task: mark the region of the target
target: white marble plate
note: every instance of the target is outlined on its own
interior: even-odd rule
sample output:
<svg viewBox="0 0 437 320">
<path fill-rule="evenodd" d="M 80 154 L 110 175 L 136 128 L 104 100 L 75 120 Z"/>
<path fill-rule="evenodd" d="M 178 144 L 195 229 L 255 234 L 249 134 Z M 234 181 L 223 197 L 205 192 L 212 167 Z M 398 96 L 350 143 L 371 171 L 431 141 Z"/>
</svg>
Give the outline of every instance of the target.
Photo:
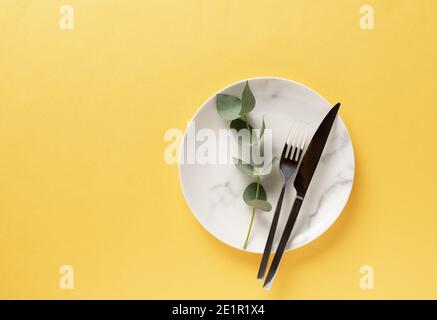
<svg viewBox="0 0 437 320">
<path fill-rule="evenodd" d="M 250 220 L 251 210 L 243 201 L 242 194 L 245 188 L 253 179 L 244 175 L 231 164 L 187 164 L 179 163 L 179 170 L 181 186 L 188 205 L 202 226 L 218 239 L 235 248 L 242 249 L 243 244 Z M 351 191 L 354 175 L 354 155 L 351 140 L 345 125 L 339 115 L 335 122 L 295 225 L 287 250 L 297 248 L 306 244 L 317 238 L 331 226 L 340 214 L 346 203 Z M 256 107 L 250 114 L 250 122 L 259 128 L 264 115 L 267 128 L 273 129 L 273 155 L 280 156 L 284 142 L 291 126 L 296 122 L 307 122 L 310 126 L 310 137 L 314 134 L 316 128 L 335 101 L 331 104 L 317 93 L 305 86 L 290 80 L 275 78 L 253 78 L 248 81 L 256 99 Z M 262 180 L 273 208 L 271 212 L 257 211 L 247 251 L 257 253 L 263 252 L 282 182 L 277 165 L 271 174 Z M 229 127 L 229 123 L 221 119 L 215 110 L 215 94 L 200 107 L 194 117 L 196 131 L 206 127 L 217 131 Z M 273 250 L 277 245 L 291 207 L 296 192 L 290 183 L 285 196 Z M 245 80 L 231 85 L 218 92 L 240 96 L 244 86 Z M 181 159 L 185 153 L 186 133 L 181 148 Z"/>
</svg>

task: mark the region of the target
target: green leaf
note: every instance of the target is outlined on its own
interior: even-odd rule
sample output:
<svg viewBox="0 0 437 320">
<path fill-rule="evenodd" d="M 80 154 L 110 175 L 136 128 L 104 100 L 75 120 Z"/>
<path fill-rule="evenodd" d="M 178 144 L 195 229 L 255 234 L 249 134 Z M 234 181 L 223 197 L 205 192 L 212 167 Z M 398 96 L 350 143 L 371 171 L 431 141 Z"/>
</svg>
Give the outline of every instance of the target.
<svg viewBox="0 0 437 320">
<path fill-rule="evenodd" d="M 260 143 L 265 131 L 266 127 L 264 119 L 264 116 L 263 118 L 262 125 L 259 134 L 259 136 L 257 136 L 256 131 L 253 131 L 254 135 L 254 138 L 253 136 L 251 145 L 258 145 Z"/>
<path fill-rule="evenodd" d="M 248 201 L 257 200 L 261 200 L 265 201 L 267 200 L 267 196 L 266 192 L 264 188 L 260 183 L 259 185 L 258 196 L 256 196 L 257 194 L 257 190 L 258 184 L 259 183 L 255 182 L 247 186 L 243 194 L 243 198 L 246 203 L 248 203 Z"/>
<path fill-rule="evenodd" d="M 254 168 L 251 164 L 245 163 L 240 159 L 236 158 L 233 158 L 234 163 L 237 168 L 241 171 L 247 175 L 251 177 L 255 177 L 254 173 L 253 175 L 254 169 Z"/>
<path fill-rule="evenodd" d="M 248 82 L 247 80 L 242 94 L 242 106 L 240 111 L 240 115 L 243 115 L 249 113 L 255 106 L 256 101 L 254 96 L 249 86 Z"/>
<path fill-rule="evenodd" d="M 251 200 L 246 202 L 249 206 L 256 208 L 260 210 L 268 212 L 272 210 L 272 206 L 268 201 L 260 200 Z"/>
<path fill-rule="evenodd" d="M 270 211 L 272 208 L 271 204 L 267 201 L 267 195 L 265 190 L 264 187 L 256 182 L 253 183 L 249 185 L 248 185 L 243 194 L 243 198 L 246 204 L 252 207 L 259 209 L 263 211 Z M 258 196 L 257 193 L 257 188 L 259 188 L 258 191 Z"/>
<path fill-rule="evenodd" d="M 266 191 L 262 185 L 255 182 L 250 184 L 249 184 L 243 194 L 243 198 L 247 205 L 251 207 L 259 209 L 263 211 L 268 211 L 272 210 L 272 206 L 267 200 L 267 195 Z M 258 191 L 258 197 L 257 194 L 257 188 L 259 188 Z"/>
<path fill-rule="evenodd" d="M 216 107 L 217 111 L 221 117 L 225 120 L 233 120 L 239 118 L 241 110 L 242 110 L 242 104 L 241 100 L 237 97 L 225 94 L 217 94 L 216 99 Z"/>
<path fill-rule="evenodd" d="M 265 123 L 264 118 L 263 116 L 262 126 L 260 131 L 260 135 L 258 139 L 259 140 L 261 140 L 264 134 L 266 126 Z"/>
<path fill-rule="evenodd" d="M 238 132 L 241 130 L 246 129 L 246 131 L 248 126 L 251 132 L 253 129 L 251 125 L 247 123 L 244 119 L 239 118 L 232 120 L 232 121 L 229 128 L 234 129 Z"/>
<path fill-rule="evenodd" d="M 245 119 L 237 118 L 239 119 L 232 120 L 230 126 L 231 129 L 235 129 L 237 133 L 237 140 L 239 144 L 250 145 L 251 145 L 252 133 L 253 127 L 244 120 Z M 249 130 L 247 129 L 247 125 L 249 126 Z"/>
<path fill-rule="evenodd" d="M 273 167 L 278 161 L 279 159 L 276 157 L 274 157 L 270 163 L 264 166 L 256 167 L 253 168 L 252 174 L 255 176 L 261 176 L 268 175 L 271 171 Z"/>
</svg>

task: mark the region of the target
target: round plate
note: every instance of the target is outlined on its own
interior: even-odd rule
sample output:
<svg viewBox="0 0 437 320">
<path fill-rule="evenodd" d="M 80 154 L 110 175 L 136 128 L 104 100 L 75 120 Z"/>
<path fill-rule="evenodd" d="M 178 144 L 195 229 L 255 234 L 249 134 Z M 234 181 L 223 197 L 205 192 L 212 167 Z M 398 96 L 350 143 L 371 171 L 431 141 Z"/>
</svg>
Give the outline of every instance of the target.
<svg viewBox="0 0 437 320">
<path fill-rule="evenodd" d="M 181 147 L 179 173 L 183 193 L 190 208 L 202 226 L 218 239 L 235 248 L 242 249 L 251 218 L 251 209 L 243 201 L 242 194 L 248 184 L 254 180 L 241 172 L 232 164 L 193 164 L 183 163 L 187 140 L 187 131 L 197 132 L 204 128 L 213 129 L 218 135 L 219 129 L 229 129 L 229 123 L 221 118 L 216 111 L 215 94 L 200 107 L 186 131 Z M 339 115 L 334 124 L 317 169 L 314 175 L 292 233 L 287 250 L 302 246 L 317 238 L 331 226 L 340 214 L 346 203 L 351 191 L 354 177 L 354 155 L 351 140 L 346 127 Z M 279 158 L 291 126 L 296 123 L 306 123 L 309 127 L 309 138 L 313 135 L 317 127 L 332 105 L 317 93 L 305 86 L 290 80 L 269 77 L 249 79 L 249 85 L 256 99 L 256 105 L 249 115 L 249 122 L 259 129 L 264 115 L 267 128 L 272 129 L 273 145 L 273 154 Z M 262 178 L 262 183 L 267 192 L 267 196 L 273 207 L 272 211 L 264 212 L 257 210 L 249 242 L 246 251 L 257 253 L 263 252 L 277 200 L 282 184 L 282 180 L 277 164 L 271 174 Z M 290 211 L 295 194 L 293 186 L 289 183 L 284 199 L 273 250 L 275 250 Z M 225 88 L 217 93 L 224 93 L 240 97 L 246 81 L 241 81 Z"/>
</svg>

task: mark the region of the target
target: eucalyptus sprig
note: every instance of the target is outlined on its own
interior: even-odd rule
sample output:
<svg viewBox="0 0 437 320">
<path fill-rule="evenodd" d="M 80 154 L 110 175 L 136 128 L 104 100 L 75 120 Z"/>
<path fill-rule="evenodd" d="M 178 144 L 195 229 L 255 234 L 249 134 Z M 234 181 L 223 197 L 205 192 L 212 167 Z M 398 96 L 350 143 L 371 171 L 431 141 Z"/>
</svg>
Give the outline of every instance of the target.
<svg viewBox="0 0 437 320">
<path fill-rule="evenodd" d="M 267 200 L 267 194 L 260 181 L 262 176 L 268 175 L 278 159 L 274 158 L 267 166 L 261 166 L 253 161 L 252 152 L 252 148 L 259 148 L 261 142 L 263 137 L 266 126 L 263 118 L 261 129 L 259 131 L 259 136 L 256 135 L 254 129 L 249 123 L 246 115 L 253 110 L 256 104 L 256 100 L 249 86 L 249 82 L 246 82 L 241 98 L 235 96 L 224 94 L 218 94 L 216 98 L 216 108 L 219 115 L 225 120 L 230 121 L 230 128 L 239 131 L 244 129 L 248 130 L 250 137 L 250 149 L 251 159 L 249 163 L 245 162 L 238 158 L 234 158 L 234 164 L 240 171 L 249 176 L 257 180 L 247 186 L 243 193 L 243 199 L 247 205 L 252 208 L 250 223 L 248 231 L 242 249 L 246 249 L 252 228 L 256 209 L 267 212 L 271 211 L 272 206 Z"/>
</svg>

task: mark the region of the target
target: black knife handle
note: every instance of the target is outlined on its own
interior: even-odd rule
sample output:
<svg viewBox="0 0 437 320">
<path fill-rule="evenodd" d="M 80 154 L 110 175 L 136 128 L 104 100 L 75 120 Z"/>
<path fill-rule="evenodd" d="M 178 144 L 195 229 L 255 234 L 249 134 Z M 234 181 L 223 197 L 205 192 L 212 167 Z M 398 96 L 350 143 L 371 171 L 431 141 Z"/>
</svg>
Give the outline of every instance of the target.
<svg viewBox="0 0 437 320">
<path fill-rule="evenodd" d="M 269 257 L 271 251 L 278 222 L 281 210 L 284 195 L 286 186 L 286 184 L 284 184 L 281 191 L 277 204 L 272 222 L 268 236 L 264 251 L 258 272 L 257 279 L 263 279 L 266 271 Z"/>
<path fill-rule="evenodd" d="M 294 203 L 287 222 L 276 252 L 271 265 L 265 281 L 263 287 L 265 288 L 269 286 L 273 279 L 276 273 L 287 244 L 294 226 L 300 209 L 303 202 L 303 197 L 297 195 Z"/>
</svg>

